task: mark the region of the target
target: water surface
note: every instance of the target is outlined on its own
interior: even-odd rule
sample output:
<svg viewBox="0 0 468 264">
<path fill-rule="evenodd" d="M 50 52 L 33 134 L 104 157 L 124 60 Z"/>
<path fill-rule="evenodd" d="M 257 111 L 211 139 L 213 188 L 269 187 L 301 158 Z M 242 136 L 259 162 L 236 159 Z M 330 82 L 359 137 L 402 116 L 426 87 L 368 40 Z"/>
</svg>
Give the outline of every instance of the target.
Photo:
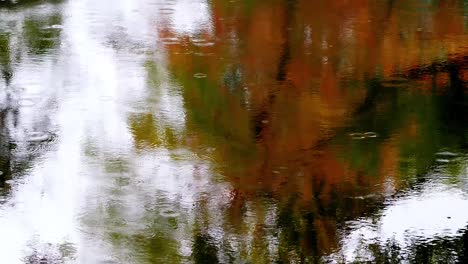
<svg viewBox="0 0 468 264">
<path fill-rule="evenodd" d="M 89 0 L 19 1 L 3 0 L 0 9 L 0 263 L 410 263 L 467 263 L 468 259 L 468 100 L 465 89 L 468 78 L 468 6 L 466 1 L 401 1 L 211 0 Z"/>
</svg>

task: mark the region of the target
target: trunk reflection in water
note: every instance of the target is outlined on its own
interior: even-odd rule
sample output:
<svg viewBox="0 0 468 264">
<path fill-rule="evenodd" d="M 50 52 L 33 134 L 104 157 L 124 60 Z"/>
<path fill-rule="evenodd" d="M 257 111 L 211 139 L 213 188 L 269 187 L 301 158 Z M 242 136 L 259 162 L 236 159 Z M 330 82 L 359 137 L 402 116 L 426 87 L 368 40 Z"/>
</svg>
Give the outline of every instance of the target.
<svg viewBox="0 0 468 264">
<path fill-rule="evenodd" d="M 468 109 L 466 100 L 467 64 L 467 7 L 464 1 L 336 1 L 274 0 L 270 1 L 136 0 L 18 1 L 0 1 L 0 235 L 0 263 L 398 263 L 402 262 L 433 263 L 468 262 L 468 212 L 467 183 Z"/>
</svg>

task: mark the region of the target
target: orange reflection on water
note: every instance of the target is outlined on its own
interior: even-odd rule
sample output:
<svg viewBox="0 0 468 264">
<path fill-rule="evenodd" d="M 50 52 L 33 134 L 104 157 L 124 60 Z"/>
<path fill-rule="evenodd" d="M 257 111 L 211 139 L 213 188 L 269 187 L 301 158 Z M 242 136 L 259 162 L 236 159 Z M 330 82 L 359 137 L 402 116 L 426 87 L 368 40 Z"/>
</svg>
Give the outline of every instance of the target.
<svg viewBox="0 0 468 264">
<path fill-rule="evenodd" d="M 242 207 L 248 202 L 259 204 L 259 193 L 273 198 L 278 202 L 280 210 L 290 206 L 293 214 L 301 215 L 304 210 L 314 215 L 313 226 L 317 236 L 314 241 L 302 240 L 301 249 L 328 254 L 338 247 L 337 223 L 364 215 L 377 209 L 365 205 L 368 200 L 376 202 L 408 185 L 399 181 L 402 171 L 401 166 L 409 161 L 407 147 L 416 152 L 424 143 L 421 137 L 430 137 L 430 121 L 423 117 L 433 115 L 433 108 L 421 108 L 422 113 L 401 112 L 401 116 L 395 117 L 395 106 L 404 109 L 395 98 L 409 97 L 413 100 L 420 100 L 420 92 L 431 93 L 435 87 L 439 94 L 446 94 L 453 79 L 445 70 L 443 62 L 462 60 L 467 51 L 468 42 L 464 12 L 457 1 L 448 1 L 437 4 L 422 4 L 418 1 L 389 1 L 385 3 L 370 1 L 277 1 L 267 2 L 238 2 L 214 1 L 210 3 L 212 31 L 201 26 L 196 32 L 182 33 L 169 26 L 157 29 L 161 39 L 177 40 L 164 45 L 173 81 L 185 88 L 180 90 L 187 110 L 187 128 L 196 139 L 189 146 L 199 152 L 205 144 L 214 145 L 216 150 L 212 155 L 224 178 L 234 189 L 230 215 L 239 215 Z M 423 160 L 414 167 L 417 172 L 433 161 Z M 353 134 L 366 132 L 370 135 L 359 142 Z M 430 69 L 432 64 L 438 71 L 416 73 L 423 67 Z M 381 127 L 386 118 L 395 123 L 388 127 Z M 379 94 L 388 99 L 378 103 Z M 415 154 L 416 160 L 428 158 Z M 458 76 L 465 76 L 461 69 Z"/>
</svg>

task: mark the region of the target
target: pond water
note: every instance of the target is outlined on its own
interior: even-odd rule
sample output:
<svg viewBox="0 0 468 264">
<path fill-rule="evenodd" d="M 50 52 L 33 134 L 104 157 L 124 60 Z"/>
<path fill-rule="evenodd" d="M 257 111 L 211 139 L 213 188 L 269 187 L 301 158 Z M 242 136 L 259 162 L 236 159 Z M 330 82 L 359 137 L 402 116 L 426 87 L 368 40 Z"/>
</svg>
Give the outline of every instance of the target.
<svg viewBox="0 0 468 264">
<path fill-rule="evenodd" d="M 468 79 L 468 2 L 459 0 L 447 1 L 396 0 L 383 1 L 231 0 L 43 0 L 0 0 L 0 263 L 407 263 L 468 263 L 468 97 L 465 90 Z"/>
</svg>

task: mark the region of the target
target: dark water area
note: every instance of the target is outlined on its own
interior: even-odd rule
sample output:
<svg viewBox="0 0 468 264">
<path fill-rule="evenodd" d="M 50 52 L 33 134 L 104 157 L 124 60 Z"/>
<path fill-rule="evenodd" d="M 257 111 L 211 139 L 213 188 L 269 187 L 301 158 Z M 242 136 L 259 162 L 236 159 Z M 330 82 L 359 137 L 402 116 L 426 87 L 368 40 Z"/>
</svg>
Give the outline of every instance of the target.
<svg viewBox="0 0 468 264">
<path fill-rule="evenodd" d="M 468 263 L 468 33 L 468 1 L 399 1 L 211 0 L 62 0 L 0 0 L 0 263 L 376 263 Z"/>
</svg>

